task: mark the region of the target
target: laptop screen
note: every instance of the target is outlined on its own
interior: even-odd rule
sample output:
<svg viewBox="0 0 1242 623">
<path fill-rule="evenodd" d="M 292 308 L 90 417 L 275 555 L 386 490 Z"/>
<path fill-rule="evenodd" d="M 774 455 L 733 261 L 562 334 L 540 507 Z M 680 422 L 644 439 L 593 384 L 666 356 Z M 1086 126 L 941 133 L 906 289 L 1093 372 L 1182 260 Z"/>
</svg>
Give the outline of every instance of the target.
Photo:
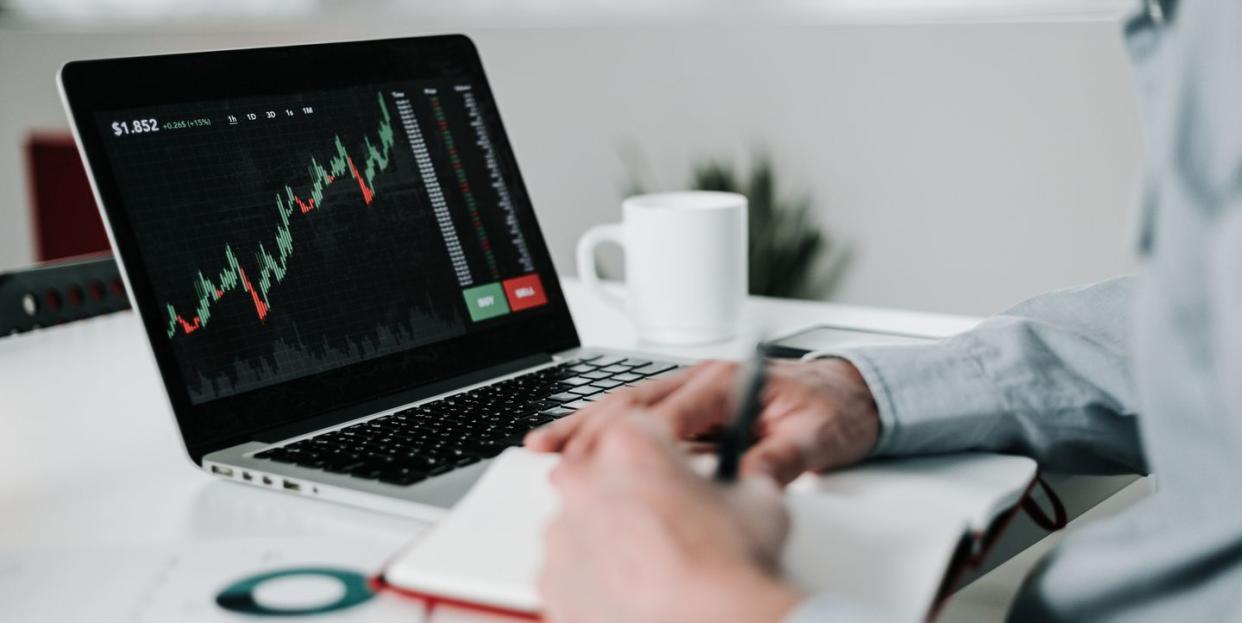
<svg viewBox="0 0 1242 623">
<path fill-rule="evenodd" d="M 468 79 L 362 85 L 274 97 L 247 97 L 98 113 L 97 118 L 159 306 L 157 311 L 193 402 L 203 402 L 452 338 L 511 314 L 532 314 L 547 303 L 544 279 L 535 268 L 526 236 L 483 116 L 488 114 Z"/>
<path fill-rule="evenodd" d="M 253 434 L 481 370 L 578 345 L 557 279 L 478 57 L 468 39 L 454 36 L 259 49 L 70 63 L 61 73 L 64 90 L 125 272 L 186 440 L 193 456 Z"/>
</svg>

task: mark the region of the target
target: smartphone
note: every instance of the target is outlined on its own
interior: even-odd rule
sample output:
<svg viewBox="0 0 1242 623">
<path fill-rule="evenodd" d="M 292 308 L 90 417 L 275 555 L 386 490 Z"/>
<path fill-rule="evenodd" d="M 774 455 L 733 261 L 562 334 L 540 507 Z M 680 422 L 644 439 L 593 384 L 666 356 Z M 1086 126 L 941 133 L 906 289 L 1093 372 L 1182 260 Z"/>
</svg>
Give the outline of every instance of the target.
<svg viewBox="0 0 1242 623">
<path fill-rule="evenodd" d="M 925 343 L 936 339 L 931 337 L 891 332 L 875 331 L 826 325 L 816 325 L 767 342 L 763 345 L 769 356 L 784 358 L 799 358 L 808 352 L 863 345 L 890 344 Z"/>
</svg>

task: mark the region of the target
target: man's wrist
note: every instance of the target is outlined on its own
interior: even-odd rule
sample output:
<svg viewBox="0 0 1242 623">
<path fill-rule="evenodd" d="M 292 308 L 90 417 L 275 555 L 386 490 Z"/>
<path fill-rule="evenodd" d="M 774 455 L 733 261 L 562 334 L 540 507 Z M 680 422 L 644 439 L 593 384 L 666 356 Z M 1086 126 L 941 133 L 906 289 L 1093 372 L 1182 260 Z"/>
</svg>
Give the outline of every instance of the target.
<svg viewBox="0 0 1242 623">
<path fill-rule="evenodd" d="M 830 389 L 832 400 L 835 406 L 850 459 L 847 464 L 871 455 L 883 431 L 883 422 L 876 399 L 864 374 L 852 361 L 843 357 L 832 356 L 810 361 L 806 364 L 817 367 L 823 384 Z M 843 448 L 835 448 L 833 452 L 841 452 Z"/>
</svg>

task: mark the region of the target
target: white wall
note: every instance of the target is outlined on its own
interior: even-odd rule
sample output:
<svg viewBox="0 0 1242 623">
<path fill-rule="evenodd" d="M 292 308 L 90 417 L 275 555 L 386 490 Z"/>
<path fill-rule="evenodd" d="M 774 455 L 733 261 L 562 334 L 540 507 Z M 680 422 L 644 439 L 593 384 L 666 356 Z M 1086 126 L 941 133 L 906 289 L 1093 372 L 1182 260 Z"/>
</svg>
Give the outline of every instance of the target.
<svg viewBox="0 0 1242 623">
<path fill-rule="evenodd" d="M 619 193 L 627 175 L 618 153 L 627 144 L 639 145 L 661 186 L 673 188 L 686 180 L 691 163 L 706 156 L 743 155 L 756 146 L 770 150 L 789 189 L 812 193 L 826 228 L 855 248 L 854 260 L 832 299 L 948 312 L 987 313 L 1042 290 L 1097 279 L 1132 269 L 1124 233 L 1139 148 L 1132 97 L 1117 24 L 1099 20 L 1049 20 L 1023 23 L 799 24 L 783 22 L 654 25 L 639 23 L 548 28 L 484 27 L 471 31 L 479 45 L 558 268 L 572 274 L 573 243 L 586 226 L 616 217 Z M 30 259 L 20 144 L 26 128 L 64 126 L 52 79 L 58 65 L 69 58 L 412 32 L 396 26 L 352 22 L 313 30 L 284 28 L 238 34 L 121 30 L 99 33 L 0 30 L 0 268 Z"/>
</svg>

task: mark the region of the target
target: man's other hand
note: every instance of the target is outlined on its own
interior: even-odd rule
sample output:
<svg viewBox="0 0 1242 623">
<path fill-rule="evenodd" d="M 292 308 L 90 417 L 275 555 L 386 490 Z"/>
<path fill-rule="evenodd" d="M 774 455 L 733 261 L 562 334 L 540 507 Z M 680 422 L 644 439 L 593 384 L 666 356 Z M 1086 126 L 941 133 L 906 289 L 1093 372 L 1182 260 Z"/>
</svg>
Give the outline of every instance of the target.
<svg viewBox="0 0 1242 623">
<path fill-rule="evenodd" d="M 752 475 L 724 487 L 695 474 L 665 429 L 641 413 L 630 413 L 614 421 L 587 450 L 563 457 L 550 478 L 561 499 L 560 511 L 545 528 L 545 562 L 538 583 L 549 623 L 637 623 L 675 621 L 682 623 L 734 621 L 777 622 L 784 618 L 801 597 L 796 590 L 778 578 L 777 562 L 789 524 L 778 485 L 764 475 Z"/>
<path fill-rule="evenodd" d="M 806 362 L 777 360 L 771 362 L 758 429 L 759 440 L 742 460 L 742 473 L 765 473 L 785 484 L 806 471 L 820 471 L 854 463 L 869 455 L 878 438 L 880 426 L 875 400 L 855 366 L 843 359 L 825 359 Z M 692 439 L 716 430 L 731 416 L 739 366 L 736 362 L 707 362 L 684 371 L 658 378 L 606 397 L 573 414 L 528 434 L 525 445 L 537 451 L 560 452 L 570 456 L 590 451 L 611 423 L 639 409 L 682 439 Z"/>
</svg>

